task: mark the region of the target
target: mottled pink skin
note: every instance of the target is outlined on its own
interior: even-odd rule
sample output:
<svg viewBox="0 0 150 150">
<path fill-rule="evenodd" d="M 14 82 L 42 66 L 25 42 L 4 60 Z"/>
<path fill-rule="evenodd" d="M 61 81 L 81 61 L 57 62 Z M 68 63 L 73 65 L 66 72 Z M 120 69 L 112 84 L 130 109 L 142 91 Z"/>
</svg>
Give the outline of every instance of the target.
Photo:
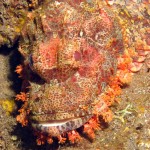
<svg viewBox="0 0 150 150">
<path fill-rule="evenodd" d="M 95 107 L 94 103 L 101 100 L 102 107 L 100 108 L 96 107 L 97 111 L 103 111 L 107 106 L 103 100 L 99 99 L 99 95 L 103 92 L 109 81 L 111 76 L 116 75 L 117 63 L 117 58 L 122 52 L 122 39 L 116 35 L 120 34 L 119 27 L 115 21 L 114 16 L 108 12 L 106 8 L 95 8 L 94 12 L 86 11 L 78 5 L 78 7 L 70 5 L 64 2 L 65 3 L 52 3 L 44 12 L 44 16 L 40 17 L 44 35 L 43 39 L 35 42 L 30 54 L 30 64 L 32 71 L 40 76 L 45 81 L 42 84 L 37 82 L 31 84 L 29 107 L 31 112 L 30 119 L 34 128 L 36 128 L 53 136 L 57 136 L 62 133 L 68 131 L 75 129 L 81 126 L 93 116 Z M 53 122 L 59 122 L 59 125 L 53 124 Z M 53 7 L 56 9 L 49 9 Z M 46 124 L 46 127 L 43 125 Z"/>
<path fill-rule="evenodd" d="M 35 71 L 44 79 L 49 83 L 51 79 L 56 78 L 61 81 L 65 80 L 71 75 L 75 73 L 78 68 L 79 72 L 85 72 L 84 74 L 88 74 L 86 71 L 88 68 L 93 68 L 95 59 L 100 59 L 98 60 L 104 59 L 102 55 L 103 51 L 108 52 L 112 50 L 111 46 L 113 46 L 113 36 L 111 37 L 112 32 L 113 28 L 113 23 L 110 19 L 107 14 L 104 10 L 98 10 L 99 16 L 95 16 L 99 19 L 99 21 L 97 21 L 94 16 L 90 15 L 87 20 L 85 16 L 73 8 L 69 6 L 72 11 L 78 16 L 74 19 L 73 24 L 68 18 L 61 26 L 63 27 L 58 28 L 57 33 L 57 37 L 55 38 L 52 36 L 53 32 L 52 26 L 48 24 L 48 20 L 50 22 L 54 20 L 59 24 L 61 24 L 57 22 L 61 22 L 64 20 L 64 16 L 63 11 L 61 15 L 53 18 L 46 16 L 43 20 L 44 31 L 46 31 L 46 35 L 48 32 L 49 39 L 39 44 L 39 47 L 35 49 L 32 55 L 33 59 L 33 66 Z M 98 41 L 105 37 L 97 34 L 102 32 L 104 32 L 106 38 L 110 36 L 105 43 L 100 43 L 104 41 Z M 120 50 L 114 48 L 112 52 L 111 51 L 112 55 L 116 55 Z M 80 20 L 84 20 L 83 24 L 80 23 Z M 70 37 L 73 33 L 74 37 Z M 71 13 L 70 16 L 75 14 Z M 94 42 L 91 45 L 90 42 Z M 89 64 L 85 66 L 89 61 Z M 64 74 L 61 73 L 64 72 Z M 58 10 L 59 12 L 59 7 Z M 112 68 L 114 67 L 109 67 Z"/>
</svg>

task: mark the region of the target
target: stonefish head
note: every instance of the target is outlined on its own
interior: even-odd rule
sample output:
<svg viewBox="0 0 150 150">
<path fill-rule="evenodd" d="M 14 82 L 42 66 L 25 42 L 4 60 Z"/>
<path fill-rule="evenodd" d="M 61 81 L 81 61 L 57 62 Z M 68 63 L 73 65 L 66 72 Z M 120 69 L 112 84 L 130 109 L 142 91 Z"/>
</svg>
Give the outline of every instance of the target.
<svg viewBox="0 0 150 150">
<path fill-rule="evenodd" d="M 32 72 L 32 77 L 26 76 L 25 79 L 30 81 L 31 86 L 28 104 L 30 112 L 30 122 L 34 128 L 52 136 L 57 136 L 65 132 L 78 128 L 84 124 L 94 115 L 95 101 L 101 101 L 99 97 L 104 91 L 108 83 L 110 78 L 116 74 L 117 64 L 117 58 L 123 50 L 121 32 L 118 23 L 114 16 L 109 12 L 107 8 L 101 7 L 96 5 L 92 6 L 84 7 L 84 5 L 72 5 L 66 2 L 55 2 L 43 5 L 44 9 L 39 8 L 34 13 L 22 32 L 22 40 L 20 43 L 20 52 L 25 56 L 25 61 L 30 66 L 26 72 L 28 74 Z M 39 80 L 34 81 L 35 76 L 33 74 L 37 74 L 39 76 Z"/>
</svg>

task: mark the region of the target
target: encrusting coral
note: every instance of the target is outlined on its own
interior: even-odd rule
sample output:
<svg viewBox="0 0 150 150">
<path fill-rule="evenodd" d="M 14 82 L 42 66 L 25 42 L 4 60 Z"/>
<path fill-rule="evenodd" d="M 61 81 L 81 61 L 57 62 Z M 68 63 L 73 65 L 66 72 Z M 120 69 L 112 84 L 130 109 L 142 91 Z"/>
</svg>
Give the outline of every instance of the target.
<svg viewBox="0 0 150 150">
<path fill-rule="evenodd" d="M 9 100 L 5 99 L 1 99 L 0 102 L 0 104 L 4 110 L 5 110 L 8 115 L 9 115 L 13 112 L 15 107 L 15 104 L 14 100 L 11 100 L 7 99 Z"/>
</svg>

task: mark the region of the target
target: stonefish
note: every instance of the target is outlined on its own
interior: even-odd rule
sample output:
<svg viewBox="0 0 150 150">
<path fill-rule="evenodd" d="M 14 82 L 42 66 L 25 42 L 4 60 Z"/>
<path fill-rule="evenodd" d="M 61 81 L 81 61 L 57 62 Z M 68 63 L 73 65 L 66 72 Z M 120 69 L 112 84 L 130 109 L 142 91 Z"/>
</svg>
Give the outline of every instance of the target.
<svg viewBox="0 0 150 150">
<path fill-rule="evenodd" d="M 112 113 L 109 107 L 118 99 L 115 97 L 121 93 L 120 85 L 123 83 L 127 83 L 130 78 L 131 73 L 128 67 L 133 70 L 133 64 L 131 64 L 132 56 L 134 56 L 134 52 L 129 54 L 128 50 L 129 46 L 132 42 L 132 38 L 128 41 L 124 38 L 130 36 L 124 31 L 129 22 L 123 24 L 120 18 L 116 17 L 116 13 L 111 10 L 110 7 L 101 2 L 96 1 L 92 3 L 88 2 L 74 1 L 45 1 L 40 7 L 29 13 L 24 28 L 22 29 L 19 50 L 24 57 L 24 61 L 22 66 L 18 66 L 16 70 L 19 73 L 23 80 L 22 92 L 16 96 L 16 99 L 24 101 L 23 107 L 19 110 L 20 114 L 17 116 L 17 120 L 23 125 L 25 125 L 29 122 L 35 131 L 38 137 L 37 141 L 39 145 L 47 141 L 52 144 L 53 137 L 57 137 L 62 144 L 68 138 L 73 143 L 80 138 L 79 133 L 75 130 L 82 126 L 84 133 L 93 138 L 94 136 L 94 130 L 99 128 L 98 120 L 100 115 L 107 122 L 111 121 L 112 117 Z M 138 67 L 139 60 L 135 59 Z M 143 57 L 148 53 L 144 53 Z"/>
</svg>

